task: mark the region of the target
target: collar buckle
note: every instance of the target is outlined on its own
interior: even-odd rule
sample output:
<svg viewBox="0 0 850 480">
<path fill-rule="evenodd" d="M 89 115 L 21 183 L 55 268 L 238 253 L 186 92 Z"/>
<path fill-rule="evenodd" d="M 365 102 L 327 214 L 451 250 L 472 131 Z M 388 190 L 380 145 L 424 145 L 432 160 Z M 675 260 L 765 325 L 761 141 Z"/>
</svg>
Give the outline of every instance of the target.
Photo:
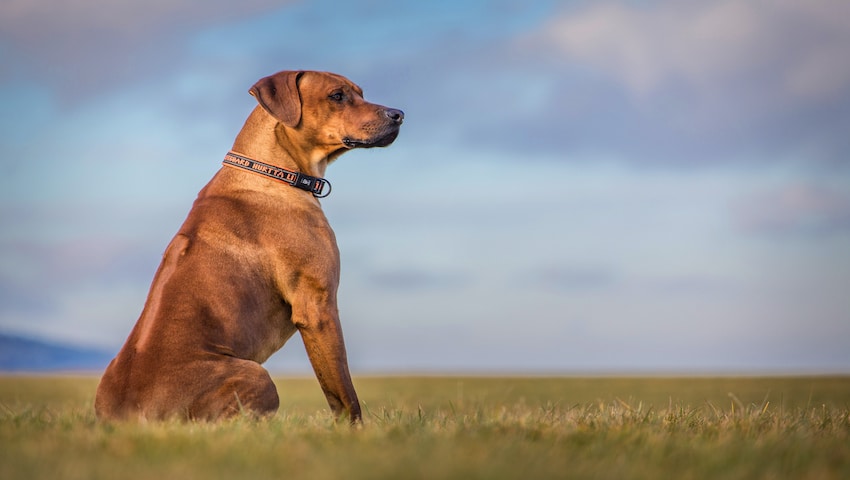
<svg viewBox="0 0 850 480">
<path fill-rule="evenodd" d="M 332 189 L 330 182 L 323 178 L 310 176 L 299 172 L 291 184 L 293 186 L 303 190 L 309 191 L 317 198 L 325 198 L 331 193 Z M 327 193 L 322 193 L 324 189 L 325 185 L 327 185 L 328 189 Z"/>
</svg>

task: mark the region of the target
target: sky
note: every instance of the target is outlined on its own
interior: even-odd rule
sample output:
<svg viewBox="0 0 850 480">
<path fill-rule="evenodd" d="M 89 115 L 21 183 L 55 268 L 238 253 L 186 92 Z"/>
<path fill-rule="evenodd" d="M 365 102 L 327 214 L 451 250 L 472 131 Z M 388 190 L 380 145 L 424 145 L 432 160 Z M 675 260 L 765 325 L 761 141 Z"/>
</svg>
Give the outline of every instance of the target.
<svg viewBox="0 0 850 480">
<path fill-rule="evenodd" d="M 392 147 L 349 152 L 327 169 L 334 193 L 321 202 L 337 236 L 342 258 L 340 312 L 353 375 L 391 372 L 574 373 L 850 372 L 850 55 L 850 3 L 843 0 L 663 1 L 451 1 L 377 0 L 356 2 L 247 0 L 4 0 L 0 5 L 0 321 L 0 332 L 117 352 L 138 317 L 164 249 L 184 219 L 196 195 L 216 171 L 255 102 L 247 92 L 257 79 L 278 71 L 308 69 L 341 73 L 362 87 L 367 100 L 404 110 L 406 122 Z M 298 335 L 267 362 L 273 372 L 310 372 Z"/>
</svg>

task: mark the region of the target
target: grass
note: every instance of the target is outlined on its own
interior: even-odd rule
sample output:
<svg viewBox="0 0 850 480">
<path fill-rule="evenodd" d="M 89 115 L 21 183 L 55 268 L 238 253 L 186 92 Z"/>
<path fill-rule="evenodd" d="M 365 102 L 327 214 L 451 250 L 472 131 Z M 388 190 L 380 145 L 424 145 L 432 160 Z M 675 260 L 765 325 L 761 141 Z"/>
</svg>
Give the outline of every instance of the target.
<svg viewBox="0 0 850 480">
<path fill-rule="evenodd" d="M 95 420 L 91 405 L 97 378 L 80 377 L 0 377 L 0 479 L 263 479 L 270 478 L 423 479 L 576 478 L 631 479 L 839 479 L 850 478 L 850 377 L 748 378 L 514 378 L 395 377 L 354 379 L 364 407 L 365 427 L 357 430 L 331 420 L 315 379 L 276 378 L 282 405 L 277 417 L 263 421 L 241 418 L 219 423 L 103 423 Z"/>
</svg>

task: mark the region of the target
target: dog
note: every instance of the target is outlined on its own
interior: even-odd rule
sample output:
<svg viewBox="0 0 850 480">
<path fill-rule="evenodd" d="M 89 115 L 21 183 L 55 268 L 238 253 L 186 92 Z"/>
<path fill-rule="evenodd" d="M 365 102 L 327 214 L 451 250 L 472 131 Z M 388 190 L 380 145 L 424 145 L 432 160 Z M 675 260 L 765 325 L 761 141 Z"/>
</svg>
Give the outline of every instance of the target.
<svg viewBox="0 0 850 480">
<path fill-rule="evenodd" d="M 404 118 L 404 112 L 364 101 L 362 89 L 341 75 L 311 71 L 285 71 L 260 79 L 249 91 L 258 103 L 239 132 L 221 168 L 199 194 L 182 227 L 168 245 L 151 286 L 143 311 L 120 351 L 104 371 L 95 396 L 95 412 L 99 419 L 163 419 L 214 420 L 245 414 L 261 417 L 276 413 L 280 399 L 268 372 L 261 365 L 298 330 L 321 388 L 335 417 L 361 423 L 361 409 L 350 375 L 337 304 L 340 269 L 337 241 L 317 199 L 329 193 L 330 184 L 323 178 L 328 165 L 352 148 L 385 147 L 395 141 Z"/>
</svg>

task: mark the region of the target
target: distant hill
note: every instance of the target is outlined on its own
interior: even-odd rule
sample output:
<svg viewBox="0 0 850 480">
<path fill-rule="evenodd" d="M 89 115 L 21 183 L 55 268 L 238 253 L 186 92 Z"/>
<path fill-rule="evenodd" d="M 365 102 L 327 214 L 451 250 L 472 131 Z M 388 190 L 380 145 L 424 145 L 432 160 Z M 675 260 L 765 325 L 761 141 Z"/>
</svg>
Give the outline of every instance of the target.
<svg viewBox="0 0 850 480">
<path fill-rule="evenodd" d="M 111 353 L 94 349 L 81 348 L 4 334 L 0 333 L 0 372 L 37 372 L 60 371 L 98 371 L 104 369 L 114 355 Z"/>
</svg>

